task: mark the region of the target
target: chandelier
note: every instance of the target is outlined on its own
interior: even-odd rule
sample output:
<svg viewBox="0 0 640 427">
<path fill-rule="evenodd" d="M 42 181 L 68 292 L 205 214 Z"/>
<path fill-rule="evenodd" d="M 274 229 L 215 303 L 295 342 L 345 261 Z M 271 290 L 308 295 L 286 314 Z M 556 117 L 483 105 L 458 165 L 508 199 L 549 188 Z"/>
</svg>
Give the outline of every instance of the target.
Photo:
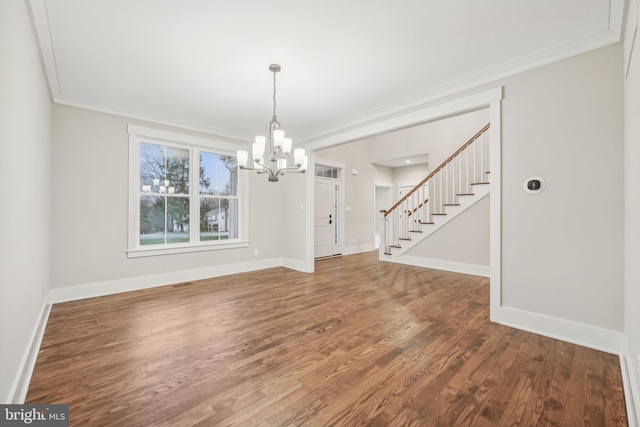
<svg viewBox="0 0 640 427">
<path fill-rule="evenodd" d="M 252 168 L 247 166 L 248 156 L 248 152 L 243 150 L 237 150 L 238 165 L 240 169 L 255 170 L 259 174 L 268 174 L 268 181 L 273 182 L 277 182 L 280 176 L 286 173 L 303 173 L 307 170 L 308 158 L 303 148 L 298 148 L 294 149 L 294 166 L 288 166 L 288 158 L 291 153 L 292 146 L 292 142 L 291 138 L 285 138 L 285 133 L 277 119 L 276 112 L 276 73 L 282 70 L 278 64 L 270 64 L 269 69 L 273 74 L 273 116 L 268 125 L 267 136 L 256 136 L 255 141 L 252 145 L 252 159 L 254 163 Z"/>
</svg>

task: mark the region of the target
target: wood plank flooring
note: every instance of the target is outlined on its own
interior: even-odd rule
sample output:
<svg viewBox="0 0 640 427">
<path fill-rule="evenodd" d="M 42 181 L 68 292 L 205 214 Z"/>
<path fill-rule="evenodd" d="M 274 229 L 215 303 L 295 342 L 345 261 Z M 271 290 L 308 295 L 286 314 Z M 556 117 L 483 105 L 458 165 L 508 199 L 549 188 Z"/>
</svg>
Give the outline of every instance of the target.
<svg viewBox="0 0 640 427">
<path fill-rule="evenodd" d="M 279 268 L 55 305 L 50 316 L 27 397 L 27 403 L 70 403 L 71 425 L 76 426 L 509 426 L 627 426 L 618 357 L 489 322 L 489 279 L 376 261 L 376 252 L 318 261 L 314 275 Z"/>
</svg>

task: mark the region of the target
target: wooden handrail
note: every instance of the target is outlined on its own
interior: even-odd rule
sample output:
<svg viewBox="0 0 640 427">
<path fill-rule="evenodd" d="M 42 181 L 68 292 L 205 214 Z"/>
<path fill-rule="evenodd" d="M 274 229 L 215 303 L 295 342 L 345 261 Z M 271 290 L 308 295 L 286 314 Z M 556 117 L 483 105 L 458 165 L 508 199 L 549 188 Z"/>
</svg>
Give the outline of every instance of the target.
<svg viewBox="0 0 640 427">
<path fill-rule="evenodd" d="M 428 199 L 424 199 L 426 200 L 422 203 L 421 203 L 411 211 L 409 211 L 408 216 L 410 216 L 414 213 L 419 209 L 423 207 L 422 206 L 428 202 Z"/>
<path fill-rule="evenodd" d="M 455 152 L 447 159 L 443 162 L 425 178 L 397 202 L 388 210 L 384 211 L 384 217 L 391 213 L 396 208 L 430 179 L 445 166 L 451 161 L 481 135 L 490 128 L 490 123 L 488 123 L 469 140 L 464 144 Z"/>
</svg>

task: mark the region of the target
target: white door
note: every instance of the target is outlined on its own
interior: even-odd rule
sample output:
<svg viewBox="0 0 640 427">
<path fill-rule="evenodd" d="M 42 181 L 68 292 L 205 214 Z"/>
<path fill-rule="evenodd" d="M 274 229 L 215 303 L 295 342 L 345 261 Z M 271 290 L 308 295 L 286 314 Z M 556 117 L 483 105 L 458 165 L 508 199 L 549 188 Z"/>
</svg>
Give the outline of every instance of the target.
<svg viewBox="0 0 640 427">
<path fill-rule="evenodd" d="M 341 223 L 340 212 L 340 197 L 341 185 L 340 181 L 330 179 L 316 178 L 315 183 L 315 234 L 314 232 L 315 250 L 314 257 L 318 258 L 338 255 L 342 253 L 342 244 L 339 231 Z"/>
</svg>

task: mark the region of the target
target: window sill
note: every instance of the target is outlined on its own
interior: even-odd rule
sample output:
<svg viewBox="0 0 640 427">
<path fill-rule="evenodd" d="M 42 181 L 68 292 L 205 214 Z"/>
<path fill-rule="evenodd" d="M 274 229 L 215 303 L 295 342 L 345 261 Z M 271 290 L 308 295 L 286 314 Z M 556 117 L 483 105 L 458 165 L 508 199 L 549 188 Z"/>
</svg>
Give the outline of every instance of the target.
<svg viewBox="0 0 640 427">
<path fill-rule="evenodd" d="M 217 250 L 222 250 L 248 247 L 249 245 L 248 241 L 233 241 L 235 242 L 212 244 L 207 244 L 183 246 L 157 248 L 145 248 L 129 250 L 127 252 L 127 258 L 134 258 L 154 256 L 197 252 Z"/>
</svg>

